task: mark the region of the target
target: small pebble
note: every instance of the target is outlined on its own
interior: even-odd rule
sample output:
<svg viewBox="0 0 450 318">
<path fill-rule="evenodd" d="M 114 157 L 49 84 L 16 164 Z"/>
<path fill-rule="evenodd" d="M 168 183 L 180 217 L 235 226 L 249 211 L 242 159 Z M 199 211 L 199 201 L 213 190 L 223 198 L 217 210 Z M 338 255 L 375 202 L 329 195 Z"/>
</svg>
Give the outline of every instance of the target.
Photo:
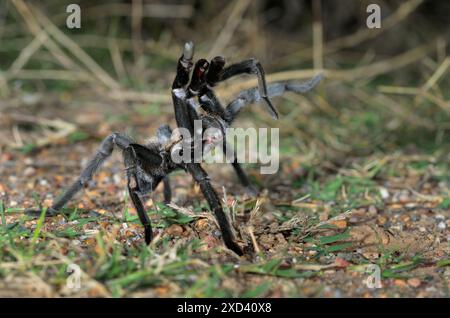
<svg viewBox="0 0 450 318">
<path fill-rule="evenodd" d="M 25 177 L 30 177 L 34 175 L 36 171 L 36 169 L 30 166 L 24 169 L 23 173 Z"/>
<path fill-rule="evenodd" d="M 409 201 L 410 197 L 408 191 L 402 191 L 398 197 L 398 201 L 397 202 L 403 203 L 407 203 Z"/>
<path fill-rule="evenodd" d="M 406 223 L 410 221 L 410 216 L 406 214 L 402 214 L 400 217 L 400 219 L 401 221 Z"/>
<path fill-rule="evenodd" d="M 182 227 L 180 225 L 176 224 L 172 224 L 168 229 L 167 227 L 167 234 L 171 235 L 177 237 L 175 236 L 180 236 L 183 232 L 184 231 Z"/>
<path fill-rule="evenodd" d="M 408 285 L 409 285 L 415 288 L 419 287 L 421 285 L 421 281 L 417 278 L 411 278 L 407 280 Z"/>
<path fill-rule="evenodd" d="M 376 252 L 363 252 L 362 254 L 365 258 L 370 260 L 377 259 L 380 257 L 380 254 Z"/>
<path fill-rule="evenodd" d="M 444 223 L 443 221 L 439 223 L 438 226 L 439 229 L 444 230 L 446 227 L 445 221 Z"/>
<path fill-rule="evenodd" d="M 113 180 L 114 184 L 119 185 L 120 185 L 121 181 L 122 181 L 122 179 L 119 174 L 114 174 L 113 176 Z"/>
<path fill-rule="evenodd" d="M 374 205 L 370 205 L 368 209 L 368 213 L 371 215 L 375 215 L 377 214 L 377 210 L 375 206 Z"/>
<path fill-rule="evenodd" d="M 360 220 L 356 217 L 352 217 L 349 219 L 349 223 L 356 223 Z"/>
<path fill-rule="evenodd" d="M 395 279 L 394 284 L 399 287 L 406 287 L 407 285 L 407 283 L 403 280 L 399 279 Z"/>
<path fill-rule="evenodd" d="M 380 190 L 380 194 L 383 199 L 385 199 L 389 198 L 390 195 L 388 190 L 386 188 L 382 187 L 380 187 L 379 192 Z"/>
<path fill-rule="evenodd" d="M 0 157 L 0 161 L 8 161 L 13 159 L 13 157 L 12 153 L 3 153 Z"/>
<path fill-rule="evenodd" d="M 403 225 L 401 224 L 398 224 L 391 226 L 390 229 L 399 231 L 399 232 L 403 231 Z"/>
<path fill-rule="evenodd" d="M 33 93 L 31 94 L 25 94 L 21 96 L 21 99 L 24 104 L 29 105 L 34 105 L 39 102 L 39 101 L 41 98 L 42 97 L 41 94 Z"/>
<path fill-rule="evenodd" d="M 11 176 L 8 177 L 9 182 L 12 183 L 16 183 L 18 179 L 16 176 L 11 175 Z"/>
</svg>

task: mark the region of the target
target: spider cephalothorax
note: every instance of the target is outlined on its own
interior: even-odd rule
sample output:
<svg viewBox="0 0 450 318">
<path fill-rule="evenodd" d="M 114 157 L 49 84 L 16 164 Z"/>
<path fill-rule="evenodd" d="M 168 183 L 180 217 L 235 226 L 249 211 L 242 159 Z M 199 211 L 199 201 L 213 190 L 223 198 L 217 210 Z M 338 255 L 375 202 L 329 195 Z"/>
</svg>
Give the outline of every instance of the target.
<svg viewBox="0 0 450 318">
<path fill-rule="evenodd" d="M 278 118 L 278 113 L 269 98 L 280 95 L 287 91 L 303 93 L 312 89 L 322 79 L 319 75 L 304 83 L 294 81 L 273 83 L 267 86 L 263 68 L 256 59 L 250 59 L 225 67 L 225 59 L 220 56 L 214 58 L 209 62 L 202 58 L 193 64 L 194 48 L 192 41 L 184 45 L 183 53 L 178 62 L 176 76 L 172 85 L 172 97 L 178 129 L 184 129 L 190 133 L 191 138 L 178 138 L 166 124 L 158 128 L 156 136 L 143 145 L 136 143 L 129 137 L 119 133 L 114 133 L 105 138 L 97 151 L 79 177 L 47 211 L 47 216 L 56 215 L 68 201 L 91 180 L 95 172 L 111 154 L 115 146 L 122 151 L 127 181 L 128 191 L 145 231 L 145 240 L 147 244 L 152 240 L 153 234 L 150 221 L 143 204 L 141 197 L 153 191 L 162 181 L 164 185 L 164 202 L 171 202 L 171 193 L 168 175 L 175 170 L 181 169 L 190 173 L 199 186 L 218 222 L 225 245 L 239 255 L 243 254 L 241 247 L 235 242 L 229 221 L 223 211 L 220 199 L 210 182 L 207 174 L 195 156 L 190 160 L 179 161 L 174 159 L 173 153 L 181 151 L 194 152 L 197 144 L 202 149 L 201 156 L 220 142 L 225 153 L 227 148 L 225 132 L 245 105 L 263 100 L 273 118 Z M 259 87 L 242 91 L 234 101 L 223 107 L 214 93 L 213 88 L 217 84 L 234 76 L 247 73 L 257 75 Z M 258 191 L 252 186 L 235 155 L 231 163 L 240 181 L 249 195 L 256 195 Z M 201 121 L 200 130 L 196 131 L 195 121 Z M 29 209 L 29 213 L 36 214 L 37 210 Z"/>
</svg>

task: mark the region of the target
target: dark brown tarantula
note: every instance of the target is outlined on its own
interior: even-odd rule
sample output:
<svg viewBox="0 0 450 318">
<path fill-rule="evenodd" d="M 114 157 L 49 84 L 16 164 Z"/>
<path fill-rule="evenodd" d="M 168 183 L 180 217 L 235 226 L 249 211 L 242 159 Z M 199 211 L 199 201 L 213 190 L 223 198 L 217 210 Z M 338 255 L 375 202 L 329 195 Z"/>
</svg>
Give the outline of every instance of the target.
<svg viewBox="0 0 450 318">
<path fill-rule="evenodd" d="M 151 242 L 153 235 L 151 223 L 140 197 L 153 191 L 162 180 L 164 184 L 164 202 L 171 202 L 171 193 L 168 175 L 175 170 L 182 169 L 190 173 L 199 186 L 211 209 L 214 213 L 220 227 L 225 245 L 239 255 L 244 253 L 234 239 L 230 225 L 223 211 L 220 199 L 210 182 L 208 175 L 201 165 L 201 159 L 179 162 L 174 162 L 172 154 L 176 149 L 183 151 L 191 151 L 194 156 L 195 140 L 200 140 L 200 146 L 203 150 L 219 139 L 223 139 L 223 149 L 226 153 L 225 131 L 231 124 L 241 109 L 247 104 L 262 101 L 266 103 L 273 118 L 278 119 L 278 114 L 269 98 L 280 95 L 287 91 L 302 93 L 309 91 L 322 79 L 321 74 L 303 83 L 293 81 L 275 83 L 267 86 L 263 68 L 257 60 L 251 59 L 225 67 L 225 59 L 220 56 L 213 58 L 210 63 L 204 59 L 198 60 L 194 67 L 192 77 L 190 75 L 193 65 L 194 45 L 190 42 L 185 44 L 183 53 L 178 62 L 177 73 L 172 86 L 172 96 L 178 128 L 187 130 L 193 138 L 179 138 L 177 141 L 168 125 L 162 125 L 157 131 L 157 136 L 144 145 L 138 144 L 123 134 L 113 133 L 104 139 L 95 155 L 89 162 L 81 175 L 47 211 L 47 216 L 54 216 L 81 189 L 85 186 L 102 164 L 111 154 L 115 146 L 122 150 L 126 174 L 128 191 L 145 231 L 145 240 L 147 244 Z M 242 91 L 239 96 L 225 107 L 222 106 L 212 89 L 215 85 L 234 76 L 247 73 L 257 75 L 259 87 Z M 257 193 L 234 155 L 231 163 L 240 181 L 250 194 L 256 195 Z M 204 130 L 211 127 L 218 128 L 219 136 L 206 136 Z M 200 120 L 203 128 L 200 132 L 194 130 L 194 120 Z M 36 214 L 38 210 L 30 209 L 27 213 Z"/>
</svg>

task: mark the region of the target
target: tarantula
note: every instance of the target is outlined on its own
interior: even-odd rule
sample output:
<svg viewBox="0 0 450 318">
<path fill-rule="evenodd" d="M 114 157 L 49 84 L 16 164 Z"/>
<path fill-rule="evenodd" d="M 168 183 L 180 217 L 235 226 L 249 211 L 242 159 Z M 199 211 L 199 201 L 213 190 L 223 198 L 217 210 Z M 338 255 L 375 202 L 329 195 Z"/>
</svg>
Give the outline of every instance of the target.
<svg viewBox="0 0 450 318">
<path fill-rule="evenodd" d="M 171 198 L 170 182 L 168 176 L 171 172 L 181 169 L 190 173 L 199 186 L 218 222 L 225 245 L 239 255 L 244 255 L 241 247 L 235 242 L 229 221 L 223 211 L 220 199 L 210 182 L 208 175 L 197 160 L 186 162 L 175 162 L 171 154 L 176 150 L 195 152 L 195 139 L 199 137 L 201 150 L 209 149 L 220 140 L 225 141 L 225 131 L 231 124 L 241 109 L 247 104 L 261 101 L 265 102 L 272 117 L 278 119 L 278 113 L 269 98 L 280 95 L 287 91 L 302 93 L 309 91 L 323 78 L 319 75 L 306 82 L 281 82 L 267 85 L 263 68 L 256 59 L 250 59 L 225 67 L 225 59 L 220 56 L 215 57 L 209 62 L 202 58 L 193 65 L 194 46 L 191 41 L 184 45 L 182 56 L 178 59 L 177 72 L 172 87 L 172 97 L 178 129 L 187 129 L 193 138 L 176 138 L 168 124 L 158 127 L 157 135 L 144 145 L 136 143 L 129 137 L 120 133 L 113 133 L 104 139 L 96 153 L 78 178 L 47 211 L 47 216 L 52 216 L 58 213 L 67 202 L 92 179 L 93 175 L 111 154 L 115 146 L 122 150 L 129 194 L 145 231 L 145 241 L 148 245 L 153 237 L 151 223 L 140 197 L 153 191 L 162 181 L 164 185 L 164 202 L 170 202 Z M 215 85 L 232 77 L 244 73 L 257 75 L 259 87 L 242 91 L 239 96 L 224 108 L 212 90 Z M 235 155 L 231 163 L 241 183 L 251 195 L 256 195 L 256 190 L 251 184 Z M 194 131 L 194 120 L 201 120 L 202 131 Z M 215 126 L 217 133 L 207 136 L 204 129 Z M 28 209 L 27 213 L 35 215 L 41 212 L 35 209 Z M 223 142 L 223 150 L 226 151 L 227 143 Z"/>
</svg>

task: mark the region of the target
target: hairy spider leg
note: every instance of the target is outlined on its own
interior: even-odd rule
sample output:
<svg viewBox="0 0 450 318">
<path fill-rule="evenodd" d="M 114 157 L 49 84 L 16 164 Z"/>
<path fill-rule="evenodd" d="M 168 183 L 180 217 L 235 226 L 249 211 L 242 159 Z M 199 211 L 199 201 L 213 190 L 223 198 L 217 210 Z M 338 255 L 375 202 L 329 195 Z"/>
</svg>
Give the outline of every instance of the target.
<svg viewBox="0 0 450 318">
<path fill-rule="evenodd" d="M 187 89 L 186 93 L 187 95 L 183 98 L 186 100 L 186 104 L 187 111 L 192 127 L 194 127 L 195 120 L 200 120 L 197 108 L 198 104 L 195 99 L 195 98 L 206 84 L 205 80 L 205 76 L 207 69 L 208 71 L 209 63 L 205 59 L 201 59 L 196 62 L 194 67 L 190 83 Z M 195 131 L 194 134 L 194 138 L 201 138 L 201 132 Z"/>
<path fill-rule="evenodd" d="M 159 142 L 163 145 L 164 145 L 170 141 L 172 134 L 172 130 L 168 124 L 162 124 L 162 125 L 158 127 L 156 134 Z"/>
<path fill-rule="evenodd" d="M 177 88 L 172 90 L 172 99 L 174 107 L 174 112 L 176 121 L 178 128 L 183 128 L 189 131 L 191 136 L 193 136 L 194 130 L 194 126 L 191 120 L 191 115 L 189 111 L 186 99 L 187 94 L 184 88 Z"/>
<path fill-rule="evenodd" d="M 122 150 L 129 146 L 129 144 L 133 142 L 129 137 L 119 133 L 113 133 L 105 138 L 100 145 L 96 153 L 88 163 L 86 167 L 78 178 L 57 200 L 47 211 L 48 216 L 56 215 L 65 204 L 91 180 L 94 174 L 111 154 L 115 145 Z M 30 214 L 34 214 L 32 210 L 29 210 Z"/>
<path fill-rule="evenodd" d="M 221 104 L 214 92 L 212 88 L 220 79 L 220 75 L 225 65 L 225 61 L 224 57 L 220 56 L 216 56 L 210 61 L 209 68 L 206 74 L 205 81 L 206 82 L 203 86 L 199 94 L 199 100 L 202 107 L 207 113 L 213 114 L 219 116 L 224 120 L 224 108 Z"/>
<path fill-rule="evenodd" d="M 184 46 L 182 54 L 178 61 L 177 68 L 177 72 L 172 87 L 172 89 L 184 87 L 188 84 L 191 70 L 193 65 L 194 47 L 193 42 L 187 42 Z"/>
<path fill-rule="evenodd" d="M 191 162 L 184 163 L 186 169 L 200 186 L 201 190 L 216 218 L 220 227 L 225 245 L 239 255 L 243 255 L 241 248 L 234 242 L 231 227 L 222 208 L 219 198 L 209 181 L 209 177 L 208 176 L 199 163 Z M 175 114 L 177 121 L 182 123 L 189 122 L 188 118 L 177 118 L 182 114 L 181 109 L 187 109 L 188 105 L 186 98 L 187 95 L 185 90 L 181 88 L 172 90 L 172 94 L 175 110 Z M 194 152 L 193 146 L 189 148 Z M 184 149 L 190 146 L 187 144 Z M 193 153 L 191 157 L 192 159 L 194 154 Z"/>
<path fill-rule="evenodd" d="M 220 72 L 218 76 L 213 73 L 212 75 L 206 78 L 209 80 L 208 85 L 213 86 L 217 83 L 228 79 L 234 76 L 245 74 L 256 74 L 258 81 L 258 88 L 259 94 L 262 100 L 264 100 L 272 117 L 275 119 L 278 119 L 278 113 L 277 111 L 271 102 L 268 94 L 267 87 L 264 70 L 262 66 L 257 59 L 252 58 L 226 67 Z"/>
<path fill-rule="evenodd" d="M 152 231 L 150 221 L 146 213 L 139 195 L 141 189 L 139 187 L 140 181 L 137 172 L 138 161 L 146 171 L 151 171 L 161 168 L 162 159 L 160 155 L 143 146 L 134 143 L 132 139 L 125 135 L 118 133 L 113 133 L 104 139 L 93 158 L 89 161 L 86 167 L 77 179 L 51 207 L 47 211 L 47 216 L 55 216 L 73 196 L 89 183 L 95 173 L 112 153 L 115 145 L 122 150 L 124 163 L 128 181 L 128 190 L 134 206 L 138 214 L 140 220 L 144 227 L 145 233 L 145 240 L 148 245 L 152 238 Z M 154 175 L 154 182 L 151 187 L 155 189 L 164 177 Z M 40 213 L 40 210 L 32 209 L 28 209 L 26 213 L 34 216 Z M 170 200 L 170 195 L 164 193 L 165 201 Z"/>
<path fill-rule="evenodd" d="M 127 186 L 130 197 L 136 209 L 140 221 L 144 228 L 145 242 L 148 244 L 152 241 L 153 235 L 150 218 L 148 216 L 146 212 L 143 204 L 138 194 L 140 189 L 136 170 L 137 170 L 137 161 L 136 154 L 133 147 L 126 147 L 123 152 L 123 158 L 127 176 Z"/>
<path fill-rule="evenodd" d="M 212 114 L 218 116 L 223 119 L 224 119 L 225 114 L 225 110 L 221 103 L 217 97 L 212 89 L 208 87 L 205 87 L 202 91 L 202 92 L 199 96 L 199 101 L 202 109 L 206 111 L 208 114 Z"/>
<path fill-rule="evenodd" d="M 187 42 L 184 46 L 182 56 L 179 58 L 177 66 L 177 72 L 174 81 L 172 85 L 172 100 L 173 100 L 175 116 L 178 127 L 188 129 L 192 137 L 194 132 L 193 121 L 195 117 L 194 113 L 186 103 L 180 103 L 181 99 L 177 99 L 174 95 L 176 91 L 178 95 L 179 94 L 183 94 L 183 100 L 187 100 L 185 88 L 189 81 L 190 72 L 193 66 L 194 46 L 193 42 Z"/>
<path fill-rule="evenodd" d="M 267 91 L 268 97 L 275 97 L 281 95 L 287 91 L 291 91 L 297 93 L 303 93 L 307 92 L 311 90 L 322 80 L 323 76 L 322 74 L 318 74 L 311 79 L 305 82 L 294 81 L 280 82 L 275 83 L 271 84 L 267 87 Z M 235 120 L 238 114 L 243 107 L 248 104 L 260 101 L 265 98 L 260 94 L 259 89 L 255 88 L 245 90 L 240 93 L 237 98 L 228 104 L 225 109 L 225 119 L 229 125 Z"/>
<path fill-rule="evenodd" d="M 192 175 L 195 181 L 199 184 L 200 188 L 216 218 L 222 233 L 222 237 L 226 247 L 233 251 L 240 256 L 243 255 L 243 252 L 239 245 L 234 241 L 234 236 L 229 223 L 224 213 L 218 196 L 216 192 L 210 183 L 209 178 L 205 170 L 201 166 L 200 164 L 186 164 L 188 172 Z"/>
<path fill-rule="evenodd" d="M 172 199 L 172 195 L 170 179 L 167 175 L 163 178 L 163 182 L 164 190 L 163 189 L 164 202 L 165 204 L 169 204 L 170 203 Z"/>
<path fill-rule="evenodd" d="M 162 145 L 166 145 L 171 139 L 172 131 L 169 125 L 165 124 L 162 124 L 157 130 L 157 136 L 158 140 L 161 144 Z M 164 190 L 163 194 L 164 196 L 164 203 L 166 204 L 170 203 L 172 198 L 172 194 L 170 182 L 170 178 L 167 174 L 163 179 Z"/>
<path fill-rule="evenodd" d="M 199 59 L 196 63 L 194 67 L 191 79 L 191 81 L 188 87 L 188 97 L 195 96 L 197 96 L 205 85 L 206 85 L 206 73 L 209 67 L 209 63 L 207 60 L 203 59 Z"/>
<path fill-rule="evenodd" d="M 159 175 L 164 175 L 162 168 L 163 161 L 160 153 L 138 144 L 131 143 L 130 145 L 123 150 L 123 157 L 127 178 L 127 187 L 134 206 L 135 206 L 140 221 L 144 228 L 145 238 L 145 242 L 148 244 L 152 241 L 153 235 L 150 218 L 148 216 L 139 195 L 141 193 L 139 176 L 137 171 L 138 167 L 138 164 L 148 173 L 154 177 L 154 182 L 153 189 L 157 187 L 160 182 L 164 177 L 160 176 L 155 172 L 160 171 Z"/>
<path fill-rule="evenodd" d="M 224 56 L 215 56 L 210 62 L 210 66 L 208 71 L 206 75 L 206 81 L 209 86 L 212 87 L 222 79 L 220 77 L 226 63 Z"/>
</svg>

